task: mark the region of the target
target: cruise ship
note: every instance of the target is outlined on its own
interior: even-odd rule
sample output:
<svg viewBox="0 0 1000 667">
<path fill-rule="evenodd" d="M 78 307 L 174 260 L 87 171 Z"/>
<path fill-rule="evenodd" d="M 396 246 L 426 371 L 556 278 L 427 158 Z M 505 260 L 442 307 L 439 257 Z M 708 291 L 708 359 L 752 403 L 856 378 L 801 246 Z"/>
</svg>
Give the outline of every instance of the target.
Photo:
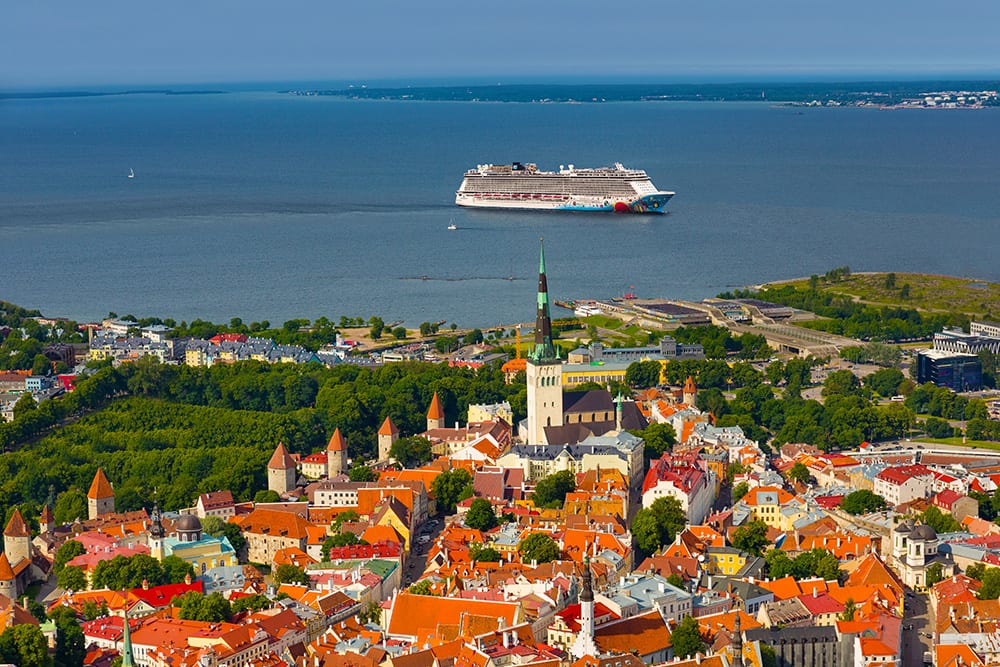
<svg viewBox="0 0 1000 667">
<path fill-rule="evenodd" d="M 577 211 L 610 211 L 628 213 L 665 213 L 666 203 L 674 196 L 674 192 L 657 190 L 644 170 L 629 169 L 617 162 L 613 167 L 591 168 L 560 167 L 558 172 L 540 171 L 535 164 L 515 162 L 508 165 L 484 164 L 467 171 L 456 195 L 456 204 L 460 206 L 488 208 Z"/>
</svg>

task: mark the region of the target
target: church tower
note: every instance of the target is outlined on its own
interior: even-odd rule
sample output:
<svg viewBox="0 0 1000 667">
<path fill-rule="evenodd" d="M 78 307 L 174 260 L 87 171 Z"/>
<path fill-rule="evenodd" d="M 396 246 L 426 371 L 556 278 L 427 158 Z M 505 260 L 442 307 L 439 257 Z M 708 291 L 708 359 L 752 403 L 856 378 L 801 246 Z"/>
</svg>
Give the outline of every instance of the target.
<svg viewBox="0 0 1000 667">
<path fill-rule="evenodd" d="M 399 438 L 399 430 L 387 415 L 384 421 L 378 432 L 378 457 L 379 461 L 387 461 L 389 458 L 389 454 L 392 444 L 396 442 Z"/>
<path fill-rule="evenodd" d="M 563 426 L 562 363 L 552 342 L 551 321 L 544 256 L 544 246 L 541 244 L 537 298 L 534 347 L 527 359 L 526 371 L 527 381 L 527 444 L 547 444 L 544 431 L 547 426 Z"/>
<path fill-rule="evenodd" d="M 88 493 L 88 518 L 92 520 L 103 515 L 115 512 L 115 499 L 112 487 L 102 469 L 98 468 L 93 481 Z"/>
<path fill-rule="evenodd" d="M 445 415 L 437 392 L 435 392 L 432 399 L 427 415 L 427 430 L 438 429 L 445 428 Z"/>
<path fill-rule="evenodd" d="M 327 446 L 327 477 L 331 478 L 348 472 L 348 466 L 347 462 L 348 456 L 347 443 L 338 426 L 335 430 Z"/>
<path fill-rule="evenodd" d="M 280 494 L 287 493 L 295 488 L 296 476 L 296 468 L 295 463 L 282 443 L 280 441 L 268 464 L 268 488 Z"/>
<path fill-rule="evenodd" d="M 580 608 L 580 630 L 570 650 L 571 655 L 578 660 L 586 656 L 598 657 L 598 651 L 594 638 L 595 629 L 594 610 L 594 597 L 592 581 L 592 576 L 589 558 L 585 556 L 583 563 L 583 574 L 582 589 L 579 596 Z"/>
<path fill-rule="evenodd" d="M 741 629 L 740 610 L 737 608 L 734 620 L 734 629 L 732 641 L 732 663 L 733 667 L 744 667 L 743 650 L 743 639 Z"/>
<path fill-rule="evenodd" d="M 163 546 L 163 541 L 165 537 L 165 530 L 162 524 L 162 517 L 158 506 L 158 502 L 154 500 L 154 504 L 151 515 L 151 525 L 148 532 L 148 546 L 152 557 L 160 561 L 165 557 Z"/>
</svg>

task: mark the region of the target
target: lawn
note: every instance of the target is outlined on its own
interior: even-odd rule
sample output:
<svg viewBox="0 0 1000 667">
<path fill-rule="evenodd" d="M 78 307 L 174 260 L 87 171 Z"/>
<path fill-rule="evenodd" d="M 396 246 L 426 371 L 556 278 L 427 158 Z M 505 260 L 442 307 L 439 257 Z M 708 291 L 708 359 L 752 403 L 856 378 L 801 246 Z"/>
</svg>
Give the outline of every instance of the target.
<svg viewBox="0 0 1000 667">
<path fill-rule="evenodd" d="M 881 305 L 890 305 L 921 309 L 930 311 L 959 312 L 988 319 L 1000 319 L 1000 284 L 966 278 L 926 274 L 925 273 L 871 273 L 853 274 L 836 282 L 825 282 L 821 279 L 818 287 L 822 291 L 847 295 L 864 302 Z M 790 281 L 797 288 L 808 288 L 808 279 Z"/>
<path fill-rule="evenodd" d="M 972 448 L 996 450 L 1000 451 L 1000 442 L 976 440 L 967 440 L 963 442 L 962 437 L 939 438 L 920 437 L 919 442 L 926 443 L 933 443 Z"/>
</svg>

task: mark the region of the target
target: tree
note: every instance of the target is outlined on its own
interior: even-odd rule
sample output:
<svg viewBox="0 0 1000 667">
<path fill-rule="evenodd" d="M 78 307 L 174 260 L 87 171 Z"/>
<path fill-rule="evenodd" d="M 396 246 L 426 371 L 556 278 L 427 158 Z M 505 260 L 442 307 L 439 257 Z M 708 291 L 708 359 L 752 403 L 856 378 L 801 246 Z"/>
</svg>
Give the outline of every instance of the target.
<svg viewBox="0 0 1000 667">
<path fill-rule="evenodd" d="M 981 582 L 985 573 L 986 565 L 980 562 L 972 563 L 965 569 L 964 574 L 970 578 Z"/>
<path fill-rule="evenodd" d="M 67 540 L 56 552 L 53 561 L 53 570 L 58 575 L 69 561 L 78 556 L 83 554 L 87 551 L 81 542 L 74 540 Z"/>
<path fill-rule="evenodd" d="M 377 601 L 371 600 L 368 605 L 359 612 L 359 620 L 363 625 L 372 624 L 378 625 L 381 623 L 382 615 L 382 610 L 380 605 Z"/>
<path fill-rule="evenodd" d="M 860 395 L 862 391 L 860 382 L 855 374 L 851 370 L 843 370 L 834 371 L 828 375 L 822 390 L 822 396 L 827 397 L 838 395 Z"/>
<path fill-rule="evenodd" d="M 65 566 L 59 572 L 57 576 L 57 582 L 60 588 L 71 591 L 80 591 L 87 590 L 87 578 L 82 568 L 75 566 Z"/>
<path fill-rule="evenodd" d="M 405 328 L 401 326 L 395 328 L 391 331 L 393 338 L 397 340 L 402 340 L 406 338 L 407 332 Z"/>
<path fill-rule="evenodd" d="M 48 375 L 51 370 L 51 361 L 43 354 L 39 354 L 34 357 L 31 370 L 33 375 L 40 376 Z"/>
<path fill-rule="evenodd" d="M 798 482 L 802 484 L 808 484 L 812 478 L 811 474 L 807 466 L 806 466 L 801 462 L 796 462 L 789 470 L 788 476 L 790 480 Z"/>
<path fill-rule="evenodd" d="M 389 454 L 393 458 L 405 468 L 417 467 L 430 461 L 432 457 L 432 446 L 429 440 L 420 436 L 401 437 L 392 444 Z"/>
<path fill-rule="evenodd" d="M 285 563 L 278 566 L 273 577 L 276 584 L 281 584 L 288 583 L 305 585 L 309 583 L 309 578 L 305 571 L 293 565 Z"/>
<path fill-rule="evenodd" d="M 857 610 L 856 602 L 850 596 L 846 601 L 844 607 L 844 611 L 839 615 L 839 619 L 843 621 L 853 621 Z"/>
<path fill-rule="evenodd" d="M 675 572 L 670 574 L 667 578 L 667 582 L 674 586 L 678 588 L 685 589 L 685 580 L 677 573 Z"/>
<path fill-rule="evenodd" d="M 927 568 L 926 585 L 929 587 L 934 585 L 943 580 L 943 567 L 941 563 L 933 563 Z"/>
<path fill-rule="evenodd" d="M 670 452 L 677 441 L 675 431 L 672 425 L 668 423 L 660 423 L 652 422 L 645 429 L 630 431 L 634 435 L 643 439 L 644 447 L 644 454 L 646 461 L 659 458 L 663 453 Z"/>
<path fill-rule="evenodd" d="M 432 596 L 436 595 L 433 591 L 431 582 L 427 579 L 423 579 L 410 586 L 408 590 L 409 593 L 417 595 L 425 595 Z"/>
<path fill-rule="evenodd" d="M 170 555 L 163 558 L 161 562 L 166 583 L 175 584 L 185 582 L 189 577 L 192 581 L 196 575 L 192 564 L 175 555 Z"/>
<path fill-rule="evenodd" d="M 574 491 L 576 487 L 575 475 L 570 471 L 563 470 L 549 475 L 540 480 L 536 485 L 532 499 L 536 507 L 555 508 L 561 508 L 567 494 Z"/>
<path fill-rule="evenodd" d="M 469 550 L 471 560 L 478 562 L 500 562 L 502 559 L 502 554 L 495 548 L 479 544 L 472 544 Z"/>
<path fill-rule="evenodd" d="M 321 551 L 321 556 L 324 561 L 328 561 L 330 557 L 330 553 L 331 549 L 340 547 L 356 545 L 362 542 L 354 533 L 347 531 L 343 531 L 336 535 L 328 536 L 324 541 Z"/>
<path fill-rule="evenodd" d="M 889 273 L 887 273 L 884 279 L 884 288 L 887 290 L 894 290 L 896 285 L 896 275 L 893 271 Z"/>
<path fill-rule="evenodd" d="M 707 647 L 701 636 L 698 620 L 691 616 L 685 616 L 677 625 L 671 633 L 671 643 L 675 657 L 688 658 L 698 654 L 703 654 L 707 651 Z"/>
<path fill-rule="evenodd" d="M 25 414 L 34 411 L 38 410 L 38 405 L 35 399 L 31 393 L 25 392 L 21 396 L 13 406 L 13 418 L 17 420 L 21 419 Z"/>
<path fill-rule="evenodd" d="M 518 546 L 519 553 L 523 562 L 536 562 L 540 564 L 550 562 L 559 558 L 560 554 L 560 550 L 558 544 L 548 535 L 544 533 L 533 533 L 522 539 Z"/>
<path fill-rule="evenodd" d="M 648 554 L 652 554 L 658 551 L 663 542 L 661 530 L 655 515 L 649 510 L 644 508 L 638 510 L 632 522 L 631 530 L 633 538 L 637 547 L 643 552 Z"/>
<path fill-rule="evenodd" d="M 632 531 L 636 545 L 643 553 L 652 554 L 659 550 L 662 545 L 672 542 L 676 534 L 685 528 L 687 517 L 679 501 L 671 496 L 659 498 L 653 502 L 650 507 L 639 509 L 633 520 Z"/>
<path fill-rule="evenodd" d="M 626 368 L 625 382 L 630 388 L 639 389 L 644 389 L 657 386 L 660 382 L 661 365 L 659 361 L 637 361 L 632 363 Z"/>
<path fill-rule="evenodd" d="M 471 474 L 463 468 L 458 468 L 441 473 L 430 483 L 439 511 L 446 513 L 454 512 L 458 502 L 472 496 L 473 492 L 472 484 L 473 480 Z"/>
<path fill-rule="evenodd" d="M 258 491 L 254 496 L 254 503 L 272 503 L 280 501 L 280 495 L 275 491 L 270 489 Z"/>
<path fill-rule="evenodd" d="M 365 482 L 376 481 L 378 478 L 378 474 L 368 466 L 357 460 L 350 469 L 348 475 L 351 482 Z"/>
<path fill-rule="evenodd" d="M 962 526 L 951 514 L 947 514 L 941 511 L 938 507 L 931 505 L 922 513 L 921 517 L 922 521 L 931 527 L 938 533 L 944 533 L 957 532 L 962 530 Z"/>
<path fill-rule="evenodd" d="M 21 624 L 7 627 L 0 637 L 0 660 L 21 667 L 52 667 L 52 659 L 48 652 L 48 644 L 38 625 L 30 624 Z"/>
<path fill-rule="evenodd" d="M 924 421 L 924 429 L 931 438 L 947 438 L 954 435 L 954 429 L 947 420 L 931 416 Z"/>
<path fill-rule="evenodd" d="M 370 330 L 369 331 L 371 339 L 375 341 L 380 339 L 385 328 L 384 322 L 381 317 L 374 316 L 369 319 Z"/>
<path fill-rule="evenodd" d="M 468 527 L 483 531 L 490 530 L 498 524 L 498 520 L 489 501 L 483 498 L 476 498 L 471 503 L 468 511 L 465 516 L 465 523 Z"/>
<path fill-rule="evenodd" d="M 841 500 L 840 508 L 844 511 L 853 515 L 859 515 L 871 513 L 885 508 L 887 504 L 884 498 L 867 489 L 860 489 L 850 493 Z"/>
<path fill-rule="evenodd" d="M 760 643 L 761 661 L 761 667 L 778 667 L 778 663 L 776 650 L 772 647 L 764 643 Z"/>
<path fill-rule="evenodd" d="M 903 374 L 898 368 L 892 367 L 881 369 L 864 378 L 864 384 L 873 391 L 883 397 L 890 397 L 896 395 L 900 386 L 905 379 Z"/>
<path fill-rule="evenodd" d="M 77 519 L 82 519 L 88 516 L 88 501 L 85 493 L 76 487 L 72 487 L 59 495 L 54 505 L 53 510 L 54 518 L 57 525 L 74 522 Z"/>
<path fill-rule="evenodd" d="M 215 622 L 228 621 L 233 613 L 230 604 L 220 593 L 213 593 L 209 595 L 204 595 L 195 591 L 190 591 L 172 600 L 172 605 L 180 608 L 179 614 L 181 619 L 209 622 Z"/>
<path fill-rule="evenodd" d="M 994 567 L 987 567 L 983 572 L 980 580 L 982 585 L 977 593 L 977 598 L 981 600 L 996 599 L 1000 596 L 1000 568 Z"/>
<path fill-rule="evenodd" d="M 261 594 L 255 594 L 238 598 L 231 602 L 231 610 L 232 614 L 236 614 L 245 611 L 257 612 L 270 607 L 272 603 L 270 599 L 266 596 Z"/>
<path fill-rule="evenodd" d="M 768 526 L 762 521 L 756 520 L 748 523 L 736 529 L 733 534 L 732 543 L 735 548 L 752 555 L 759 556 L 761 555 L 765 546 L 772 542 L 768 537 Z"/>
<path fill-rule="evenodd" d="M 743 498 L 749 491 L 749 484 L 746 482 L 741 482 L 732 487 L 732 493 L 731 498 L 733 503 L 734 503 Z"/>
<path fill-rule="evenodd" d="M 82 667 L 86 652 L 84 635 L 76 615 L 71 607 L 61 606 L 53 610 L 49 617 L 55 624 L 57 629 L 57 643 L 54 658 L 54 664 L 58 667 Z"/>
</svg>

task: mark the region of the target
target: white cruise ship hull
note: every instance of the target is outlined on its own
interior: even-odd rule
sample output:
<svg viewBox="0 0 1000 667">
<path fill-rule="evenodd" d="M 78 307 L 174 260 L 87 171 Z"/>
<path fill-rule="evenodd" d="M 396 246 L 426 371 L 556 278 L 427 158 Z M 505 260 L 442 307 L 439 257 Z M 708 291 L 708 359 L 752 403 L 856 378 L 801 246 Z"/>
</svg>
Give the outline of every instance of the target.
<svg viewBox="0 0 1000 667">
<path fill-rule="evenodd" d="M 456 193 L 456 204 L 463 207 L 505 209 L 642 213 L 666 213 L 666 203 L 674 196 L 673 192 L 657 190 L 644 171 L 628 169 L 617 163 L 613 168 L 586 169 L 560 168 L 559 172 L 540 172 L 533 164 L 523 165 L 515 163 L 511 165 L 480 165 L 466 173 L 460 188 Z"/>
</svg>

